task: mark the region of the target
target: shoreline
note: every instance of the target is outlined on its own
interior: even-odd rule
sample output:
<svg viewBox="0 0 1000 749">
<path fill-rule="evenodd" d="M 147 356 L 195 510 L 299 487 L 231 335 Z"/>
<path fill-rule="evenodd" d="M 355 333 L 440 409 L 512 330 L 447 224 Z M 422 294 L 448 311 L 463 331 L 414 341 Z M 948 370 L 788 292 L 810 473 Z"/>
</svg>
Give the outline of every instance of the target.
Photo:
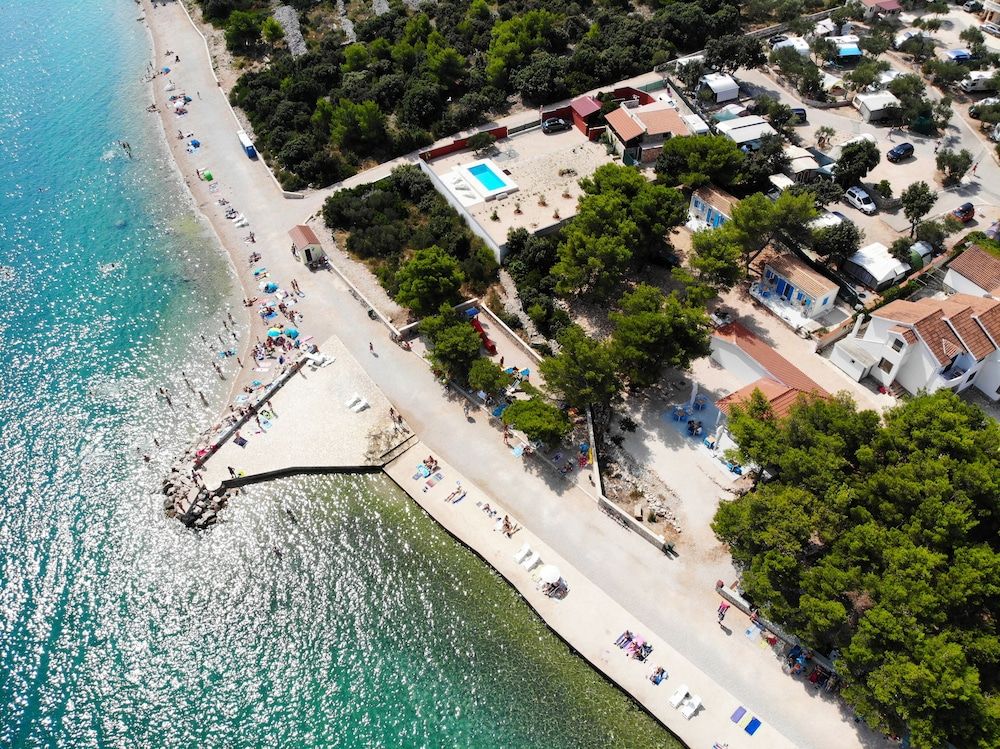
<svg viewBox="0 0 1000 749">
<path fill-rule="evenodd" d="M 610 674 L 571 637 L 560 630 L 526 594 L 509 573 L 505 573 L 496 563 L 490 561 L 488 552 L 468 540 L 459 530 L 436 515 L 416 496 L 392 476 L 385 466 L 377 469 L 397 486 L 407 497 L 455 541 L 485 564 L 509 586 L 544 624 L 548 630 L 564 644 L 573 655 L 584 660 L 593 671 L 624 694 L 668 733 L 670 737 L 685 747 L 689 746 L 656 712 L 631 689 Z M 158 109 L 156 113 L 160 129 L 176 171 L 183 183 L 193 208 L 211 228 L 213 237 L 226 256 L 239 285 L 248 298 L 253 296 L 254 288 L 248 285 L 237 262 L 237 249 L 227 242 L 195 193 L 191 181 L 190 169 L 185 170 L 182 160 L 185 154 L 180 144 L 185 143 L 168 135 L 167 117 L 170 113 L 163 90 L 157 90 L 157 82 L 164 80 L 160 75 L 149 80 L 149 92 Z M 160 37 L 150 16 L 154 11 L 149 6 L 150 0 L 142 0 L 146 18 L 145 23 L 153 54 L 154 70 L 158 60 L 165 56 L 166 44 Z M 245 358 L 248 354 L 256 322 L 251 309 L 245 308 L 248 334 L 240 344 L 240 355 Z M 248 379 L 248 367 L 244 364 L 235 375 L 226 402 L 231 402 L 233 396 Z M 185 7 L 184 12 L 192 25 L 204 39 Z M 665 682 L 661 696 L 665 699 L 668 688 Z M 205 53 L 210 62 L 210 52 L 206 42 Z M 410 454 L 413 450 L 407 450 L 397 461 Z M 645 665 L 633 664 L 645 671 Z"/>
<path fill-rule="evenodd" d="M 761 659 L 740 650 L 740 641 L 714 641 L 714 615 L 705 627 L 694 625 L 715 593 L 695 586 L 697 555 L 685 558 L 667 584 L 652 548 L 639 548 L 617 537 L 617 527 L 591 517 L 592 500 L 582 508 L 568 505 L 579 500 L 572 492 L 537 484 L 528 471 L 509 474 L 502 488 L 496 482 L 512 465 L 497 445 L 474 441 L 481 427 L 450 411 L 426 365 L 389 343 L 381 324 L 371 323 L 335 273 L 309 273 L 287 253 L 287 230 L 315 215 L 332 188 L 310 192 L 300 200 L 286 200 L 261 160 L 250 161 L 237 147 L 229 102 L 217 81 L 205 38 L 186 10 L 170 3 L 152 11 L 149 0 L 142 0 L 145 23 L 153 39 L 154 64 L 166 49 L 180 50 L 181 61 L 176 67 L 177 91 L 199 91 L 186 118 L 172 120 L 204 144 L 197 154 L 186 153 L 185 144 L 169 135 L 173 114 L 165 105 L 166 94 L 156 87 L 166 79 L 158 76 L 150 82 L 170 154 L 182 175 L 196 211 L 205 217 L 230 259 L 242 290 L 252 296 L 257 291 L 247 265 L 236 261 L 242 241 L 231 224 L 228 230 L 214 199 L 224 196 L 250 220 L 271 273 L 285 281 L 295 275 L 304 290 L 302 330 L 321 342 L 335 337 L 391 403 L 393 396 L 415 432 L 440 455 L 451 455 L 467 476 L 477 477 L 485 499 L 505 495 L 503 504 L 550 540 L 544 548 L 557 547 L 591 573 L 573 572 L 578 590 L 588 586 L 621 614 L 617 630 L 591 647 L 572 633 L 579 621 L 593 622 L 600 610 L 581 611 L 576 620 L 553 622 L 533 606 L 548 628 L 605 677 L 613 681 L 644 709 L 642 694 L 651 686 L 642 668 L 616 679 L 616 668 L 599 657 L 623 627 L 636 625 L 640 616 L 671 637 L 655 636 L 658 652 L 677 652 L 696 691 L 711 700 L 693 721 L 684 721 L 674 709 L 666 713 L 677 730 L 657 717 L 670 733 L 689 735 L 692 746 L 726 740 L 733 749 L 754 744 L 727 716 L 741 702 L 758 713 L 765 723 L 755 745 L 793 746 L 792 735 L 801 746 L 824 746 L 811 740 L 821 724 L 825 737 L 843 736 L 843 747 L 860 746 L 863 739 L 841 710 L 812 715 L 807 723 L 788 718 L 787 711 L 797 706 L 809 712 L 813 695 L 796 682 L 787 682 L 768 655 Z M 481 540 L 456 537 L 525 597 L 533 592 L 520 589 L 510 553 L 497 558 Z M 206 182 L 192 179 L 195 166 L 210 167 L 219 186 L 210 191 Z M 403 490 L 455 538 L 456 531 L 424 504 L 427 495 L 415 495 Z M 664 705 L 680 679 L 673 679 L 653 695 Z M 540 492 L 556 502 L 537 509 L 525 503 Z M 249 380 L 248 366 L 241 364 L 232 391 Z M 249 309 L 250 335 L 265 329 Z M 358 175 L 358 181 L 371 178 L 371 172 L 390 168 L 388 164 Z M 691 657 L 683 656 L 666 642 L 673 641 Z M 428 396 L 425 402 L 411 400 L 420 391 Z M 455 448 L 459 433 L 471 439 Z M 582 538 L 593 542 L 576 550 Z M 370 341 L 378 342 L 379 352 L 369 348 Z M 484 473 L 485 464 L 501 470 Z M 758 672 L 763 663 L 774 672 Z M 765 683 L 774 689 L 757 692 Z M 605 552 L 597 566 L 594 556 Z M 462 483 L 475 491 L 472 481 Z"/>
</svg>

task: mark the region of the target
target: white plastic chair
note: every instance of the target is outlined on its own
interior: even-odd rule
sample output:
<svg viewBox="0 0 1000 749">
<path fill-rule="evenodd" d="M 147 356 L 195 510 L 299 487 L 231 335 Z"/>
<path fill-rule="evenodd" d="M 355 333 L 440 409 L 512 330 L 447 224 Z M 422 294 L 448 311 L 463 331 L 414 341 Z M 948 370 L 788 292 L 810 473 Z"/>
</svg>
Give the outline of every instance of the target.
<svg viewBox="0 0 1000 749">
<path fill-rule="evenodd" d="M 530 571 L 541 562 L 540 553 L 536 552 L 532 552 L 528 558 L 524 560 L 521 564 L 526 570 Z"/>
<path fill-rule="evenodd" d="M 527 557 L 532 551 L 528 543 L 524 543 L 521 547 L 513 556 L 516 563 L 521 564 Z"/>
<path fill-rule="evenodd" d="M 681 684 L 671 697 L 669 701 L 670 705 L 674 708 L 679 708 L 682 702 L 686 699 L 689 694 L 689 690 L 686 684 Z"/>
<path fill-rule="evenodd" d="M 701 705 L 702 703 L 701 698 L 696 695 L 692 695 L 688 701 L 680 709 L 682 715 L 686 719 L 690 720 Z"/>
</svg>

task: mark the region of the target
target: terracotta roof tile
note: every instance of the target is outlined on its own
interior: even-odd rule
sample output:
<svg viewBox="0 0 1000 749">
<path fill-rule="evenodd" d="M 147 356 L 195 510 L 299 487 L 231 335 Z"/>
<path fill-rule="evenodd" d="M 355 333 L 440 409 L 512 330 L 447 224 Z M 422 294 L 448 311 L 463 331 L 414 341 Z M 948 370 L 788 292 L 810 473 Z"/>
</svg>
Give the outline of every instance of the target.
<svg viewBox="0 0 1000 749">
<path fill-rule="evenodd" d="M 607 114 L 605 118 L 609 126 L 626 142 L 642 135 L 644 131 L 641 125 L 632 118 L 626 110 L 622 108 L 618 108 Z"/>
<path fill-rule="evenodd" d="M 903 323 L 912 324 L 922 319 L 928 315 L 930 311 L 928 308 L 917 303 L 911 302 L 904 300 L 894 300 L 888 304 L 871 312 L 872 316 Z"/>
<path fill-rule="evenodd" d="M 931 352 L 941 365 L 947 365 L 955 355 L 965 351 L 965 347 L 945 320 L 945 314 L 940 308 L 936 308 L 920 320 L 914 323 L 914 327 Z"/>
<path fill-rule="evenodd" d="M 586 118 L 601 110 L 601 105 L 594 97 L 587 95 L 583 95 L 571 101 L 571 107 L 576 114 L 582 118 Z"/>
<path fill-rule="evenodd" d="M 995 344 L 1000 345 L 1000 302 L 991 308 L 977 315 L 978 321 L 981 326 L 992 339 Z"/>
<path fill-rule="evenodd" d="M 789 387 L 808 393 L 815 393 L 824 397 L 829 395 L 825 390 L 771 347 L 738 322 L 734 321 L 715 330 L 714 336 L 735 345 L 748 355 L 770 374 L 777 381 Z"/>
<path fill-rule="evenodd" d="M 970 306 L 957 313 L 949 316 L 949 321 L 963 343 L 978 362 L 997 349 L 996 348 L 980 325 L 974 318 L 974 312 Z"/>
<path fill-rule="evenodd" d="M 947 266 L 986 291 L 993 294 L 1000 293 L 1000 259 L 976 245 L 971 245 Z"/>
<path fill-rule="evenodd" d="M 320 244 L 319 240 L 312 228 L 308 226 L 299 224 L 292 228 L 288 233 L 297 249 L 301 249 L 312 244 Z"/>
<path fill-rule="evenodd" d="M 761 378 L 720 399 L 716 402 L 716 406 L 724 413 L 728 415 L 733 404 L 741 404 L 749 400 L 755 390 L 759 390 L 771 406 L 776 417 L 786 416 L 800 396 L 808 396 L 809 394 L 796 388 L 787 386 L 769 378 Z"/>
<path fill-rule="evenodd" d="M 890 328 L 890 332 L 897 333 L 905 340 L 907 344 L 912 345 L 917 342 L 917 338 L 915 334 L 912 330 L 901 325 L 897 325 Z"/>
<path fill-rule="evenodd" d="M 652 136 L 669 133 L 675 136 L 685 136 L 689 134 L 688 129 L 677 110 L 670 107 L 637 112 L 636 116 L 645 125 L 647 134 Z"/>
</svg>

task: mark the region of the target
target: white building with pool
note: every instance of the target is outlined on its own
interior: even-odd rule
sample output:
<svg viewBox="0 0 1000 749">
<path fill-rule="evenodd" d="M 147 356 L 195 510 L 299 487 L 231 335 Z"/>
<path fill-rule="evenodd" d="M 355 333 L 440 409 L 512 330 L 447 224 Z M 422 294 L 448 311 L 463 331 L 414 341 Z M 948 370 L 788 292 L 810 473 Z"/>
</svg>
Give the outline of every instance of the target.
<svg viewBox="0 0 1000 749">
<path fill-rule="evenodd" d="M 519 189 L 516 183 L 491 159 L 481 159 L 465 164 L 459 164 L 441 177 L 444 184 L 454 196 L 463 206 L 468 207 L 481 202 L 490 201 L 515 192 Z"/>
</svg>

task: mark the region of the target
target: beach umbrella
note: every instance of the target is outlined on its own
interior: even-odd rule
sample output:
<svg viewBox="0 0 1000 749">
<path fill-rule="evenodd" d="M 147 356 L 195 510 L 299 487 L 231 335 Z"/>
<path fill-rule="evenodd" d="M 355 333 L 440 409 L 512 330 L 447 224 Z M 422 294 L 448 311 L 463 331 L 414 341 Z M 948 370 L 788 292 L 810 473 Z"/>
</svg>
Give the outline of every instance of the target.
<svg viewBox="0 0 1000 749">
<path fill-rule="evenodd" d="M 277 328 L 270 328 L 267 332 L 268 337 L 274 338 L 278 337 L 282 335 L 282 331 Z"/>
<path fill-rule="evenodd" d="M 264 291 L 268 293 L 273 293 L 277 291 L 279 287 L 276 283 L 272 282 L 266 282 L 264 287 Z"/>
<path fill-rule="evenodd" d="M 555 565 L 547 564 L 540 569 L 538 574 L 541 581 L 545 583 L 552 584 L 557 583 L 561 578 L 561 572 Z"/>
<path fill-rule="evenodd" d="M 170 72 L 170 68 L 168 67 L 163 67 L 162 69 L 161 67 L 161 72 L 165 74 Z"/>
<path fill-rule="evenodd" d="M 284 333 L 288 336 L 293 339 L 297 338 L 299 335 L 299 331 L 293 327 L 285 329 Z"/>
<path fill-rule="evenodd" d="M 513 448 L 512 452 L 515 457 L 521 457 L 524 452 L 524 445 L 519 445 Z"/>
<path fill-rule="evenodd" d="M 195 139 L 190 140 L 190 145 L 195 148 L 197 148 L 201 146 L 200 141 Z"/>
</svg>

